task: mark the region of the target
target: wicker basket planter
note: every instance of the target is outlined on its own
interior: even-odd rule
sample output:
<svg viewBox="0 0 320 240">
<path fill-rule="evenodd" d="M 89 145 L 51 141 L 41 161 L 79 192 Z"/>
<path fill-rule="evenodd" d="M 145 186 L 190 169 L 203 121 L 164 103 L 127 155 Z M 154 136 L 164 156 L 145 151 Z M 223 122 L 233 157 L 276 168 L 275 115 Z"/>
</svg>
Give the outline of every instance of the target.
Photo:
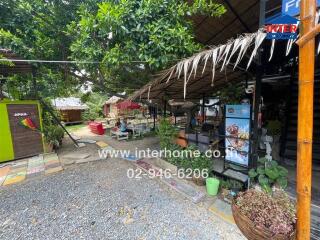
<svg viewBox="0 0 320 240">
<path fill-rule="evenodd" d="M 275 235 L 266 228 L 262 228 L 256 227 L 252 221 L 246 216 L 240 212 L 239 208 L 236 205 L 234 201 L 233 200 L 232 207 L 232 211 L 234 219 L 238 227 L 244 235 L 248 240 L 294 240 L 295 238 L 295 232 L 291 233 L 289 236 L 285 235 L 280 235 L 282 234 Z"/>
</svg>

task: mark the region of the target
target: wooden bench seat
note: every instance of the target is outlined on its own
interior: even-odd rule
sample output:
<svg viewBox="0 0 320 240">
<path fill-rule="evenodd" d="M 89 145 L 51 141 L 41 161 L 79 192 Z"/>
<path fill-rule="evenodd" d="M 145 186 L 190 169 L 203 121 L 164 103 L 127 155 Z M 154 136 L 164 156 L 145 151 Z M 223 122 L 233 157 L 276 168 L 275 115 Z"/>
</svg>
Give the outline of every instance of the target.
<svg viewBox="0 0 320 240">
<path fill-rule="evenodd" d="M 125 140 L 129 139 L 129 133 L 127 132 L 122 132 L 118 130 L 111 129 L 110 132 L 110 134 L 112 138 L 116 138 L 119 142 L 121 140 Z"/>
</svg>

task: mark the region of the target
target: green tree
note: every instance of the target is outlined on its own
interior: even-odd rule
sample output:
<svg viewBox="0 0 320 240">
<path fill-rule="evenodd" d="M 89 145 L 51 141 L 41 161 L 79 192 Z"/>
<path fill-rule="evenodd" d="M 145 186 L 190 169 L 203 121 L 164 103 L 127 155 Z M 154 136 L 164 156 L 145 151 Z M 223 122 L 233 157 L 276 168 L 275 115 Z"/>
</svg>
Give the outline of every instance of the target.
<svg viewBox="0 0 320 240">
<path fill-rule="evenodd" d="M 79 8 L 86 8 L 92 11 L 97 8 L 97 4 L 100 0 L 17 0 L 13 1 L 0 1 L 0 47 L 10 49 L 20 56 L 27 59 L 60 60 L 69 60 L 71 52 L 70 47 L 72 39 L 67 33 L 67 25 L 80 19 L 77 12 Z M 35 78 L 37 82 L 39 92 L 44 96 L 51 96 L 68 95 L 76 90 L 79 86 L 79 78 L 75 73 L 80 70 L 76 65 L 62 64 L 34 63 L 33 66 L 36 70 Z M 23 76 L 14 76 L 8 80 L 8 84 L 11 91 L 23 93 L 29 93 L 32 86 L 32 76 L 30 74 Z"/>
<path fill-rule="evenodd" d="M 192 21 L 188 17 L 194 14 L 203 14 L 213 16 L 220 16 L 226 11 L 223 6 L 212 1 L 202 0 L 196 0 L 191 4 L 181 0 L 168 0 L 164 1 L 156 0 L 118 0 L 99 3 L 97 11 L 89 11 L 85 8 L 81 8 L 79 12 L 81 19 L 69 25 L 69 33 L 74 39 L 71 45 L 72 58 L 81 61 L 85 60 L 90 61 L 97 61 L 102 62 L 98 65 L 80 65 L 92 76 L 96 76 L 101 87 L 110 89 L 115 91 L 124 90 L 129 91 L 142 85 L 149 79 L 151 74 L 172 64 L 179 59 L 189 56 L 203 47 L 194 40 Z M 123 89 L 124 85 L 128 89 Z"/>
<path fill-rule="evenodd" d="M 93 89 L 98 91 L 129 92 L 145 83 L 149 79 L 151 74 L 172 64 L 181 58 L 189 56 L 203 47 L 195 41 L 193 34 L 193 26 L 189 16 L 196 14 L 219 16 L 225 12 L 225 8 L 211 0 L 194 0 L 191 4 L 181 0 L 83 0 L 15 0 L 15 1 L 0 1 L 0 47 L 10 49 L 22 57 L 28 59 L 61 60 L 73 60 L 99 62 L 95 64 L 81 63 L 75 64 L 62 64 L 34 63 L 39 92 L 44 96 L 58 96 L 69 95 L 77 91 L 81 84 L 87 81 L 94 82 Z M 23 76 L 9 79 L 11 88 L 18 92 L 30 91 L 32 87 L 32 76 Z"/>
</svg>

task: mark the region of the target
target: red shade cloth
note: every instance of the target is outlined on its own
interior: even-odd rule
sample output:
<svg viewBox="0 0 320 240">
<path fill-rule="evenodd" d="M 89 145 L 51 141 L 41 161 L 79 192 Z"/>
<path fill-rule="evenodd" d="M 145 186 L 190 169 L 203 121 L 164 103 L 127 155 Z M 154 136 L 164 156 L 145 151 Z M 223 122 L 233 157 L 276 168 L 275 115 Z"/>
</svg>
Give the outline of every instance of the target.
<svg viewBox="0 0 320 240">
<path fill-rule="evenodd" d="M 116 105 L 118 109 L 122 110 L 127 109 L 131 109 L 131 110 L 135 109 L 139 109 L 141 106 L 138 104 L 134 102 L 127 100 L 125 100 L 121 102 Z"/>
</svg>

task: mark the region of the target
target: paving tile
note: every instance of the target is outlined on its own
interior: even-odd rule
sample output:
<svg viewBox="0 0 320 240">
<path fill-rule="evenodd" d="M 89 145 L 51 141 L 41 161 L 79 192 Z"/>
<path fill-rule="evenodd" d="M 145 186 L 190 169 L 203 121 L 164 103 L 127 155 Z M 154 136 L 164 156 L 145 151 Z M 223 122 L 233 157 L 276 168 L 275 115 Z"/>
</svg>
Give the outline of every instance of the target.
<svg viewBox="0 0 320 240">
<path fill-rule="evenodd" d="M 50 160 L 52 161 L 45 162 L 45 165 L 57 163 L 60 163 L 60 160 Z"/>
<path fill-rule="evenodd" d="M 57 163 L 47 164 L 45 165 L 45 169 L 53 168 L 61 166 L 61 163 L 59 162 L 55 162 Z"/>
<path fill-rule="evenodd" d="M 235 224 L 233 217 L 233 216 L 230 204 L 227 203 L 219 199 L 216 199 L 213 204 L 209 207 L 209 211 L 217 215 L 224 220 L 229 223 L 234 224 Z"/>
<path fill-rule="evenodd" d="M 73 152 L 69 153 L 63 156 L 63 158 L 76 159 L 84 159 L 90 157 L 91 155 L 87 153 L 76 152 Z"/>
<path fill-rule="evenodd" d="M 43 172 L 34 172 L 36 173 L 31 173 L 27 175 L 27 179 L 33 178 L 36 177 L 41 176 Z"/>
<path fill-rule="evenodd" d="M 75 163 L 79 164 L 84 163 L 95 161 L 102 160 L 99 158 L 94 158 L 90 157 L 92 158 L 80 159 L 75 161 Z"/>
<path fill-rule="evenodd" d="M 11 168 L 18 168 L 23 167 L 28 165 L 28 160 L 22 160 L 24 161 L 20 160 L 22 161 L 17 161 L 12 164 Z"/>
<path fill-rule="evenodd" d="M 44 166 L 44 163 L 33 163 L 28 165 L 28 170 L 30 168 L 34 168 Z"/>
<path fill-rule="evenodd" d="M 75 159 L 62 159 L 63 166 L 64 165 L 70 165 L 75 163 Z"/>
<path fill-rule="evenodd" d="M 1 178 L 0 176 L 0 187 L 2 185 L 6 178 L 6 176 L 2 176 Z"/>
<path fill-rule="evenodd" d="M 42 154 L 29 158 L 32 160 L 43 160 L 44 158 Z"/>
<path fill-rule="evenodd" d="M 0 167 L 0 177 L 6 176 L 9 172 L 10 172 L 11 168 L 10 166 L 6 166 L 4 167 Z"/>
<path fill-rule="evenodd" d="M 11 168 L 11 170 L 8 174 L 8 175 L 11 174 L 9 175 L 16 174 L 22 172 L 26 172 L 27 168 L 26 165 L 25 167 L 15 168 Z"/>
<path fill-rule="evenodd" d="M 51 154 L 46 154 L 43 156 L 44 162 L 47 162 L 53 160 L 58 160 L 59 159 L 56 153 L 49 153 Z"/>
<path fill-rule="evenodd" d="M 104 148 L 109 146 L 110 145 L 102 141 L 98 141 L 98 142 L 95 143 L 101 148 Z"/>
<path fill-rule="evenodd" d="M 45 170 L 45 175 L 51 174 L 57 172 L 61 171 L 64 169 L 60 166 L 58 167 L 52 168 Z"/>
<path fill-rule="evenodd" d="M 23 176 L 17 175 L 14 177 L 7 178 L 9 177 L 7 177 L 3 184 L 4 186 L 7 185 L 8 185 L 20 182 L 24 180 L 25 180 L 25 175 Z"/>
<path fill-rule="evenodd" d="M 16 172 L 11 173 L 11 172 L 7 175 L 6 179 L 13 178 L 17 176 L 25 176 L 27 173 L 25 169 L 24 171 Z"/>
<path fill-rule="evenodd" d="M 40 165 L 42 166 L 31 167 L 27 169 L 27 173 L 28 175 L 41 172 L 45 170 L 45 166 L 44 165 Z"/>
</svg>

